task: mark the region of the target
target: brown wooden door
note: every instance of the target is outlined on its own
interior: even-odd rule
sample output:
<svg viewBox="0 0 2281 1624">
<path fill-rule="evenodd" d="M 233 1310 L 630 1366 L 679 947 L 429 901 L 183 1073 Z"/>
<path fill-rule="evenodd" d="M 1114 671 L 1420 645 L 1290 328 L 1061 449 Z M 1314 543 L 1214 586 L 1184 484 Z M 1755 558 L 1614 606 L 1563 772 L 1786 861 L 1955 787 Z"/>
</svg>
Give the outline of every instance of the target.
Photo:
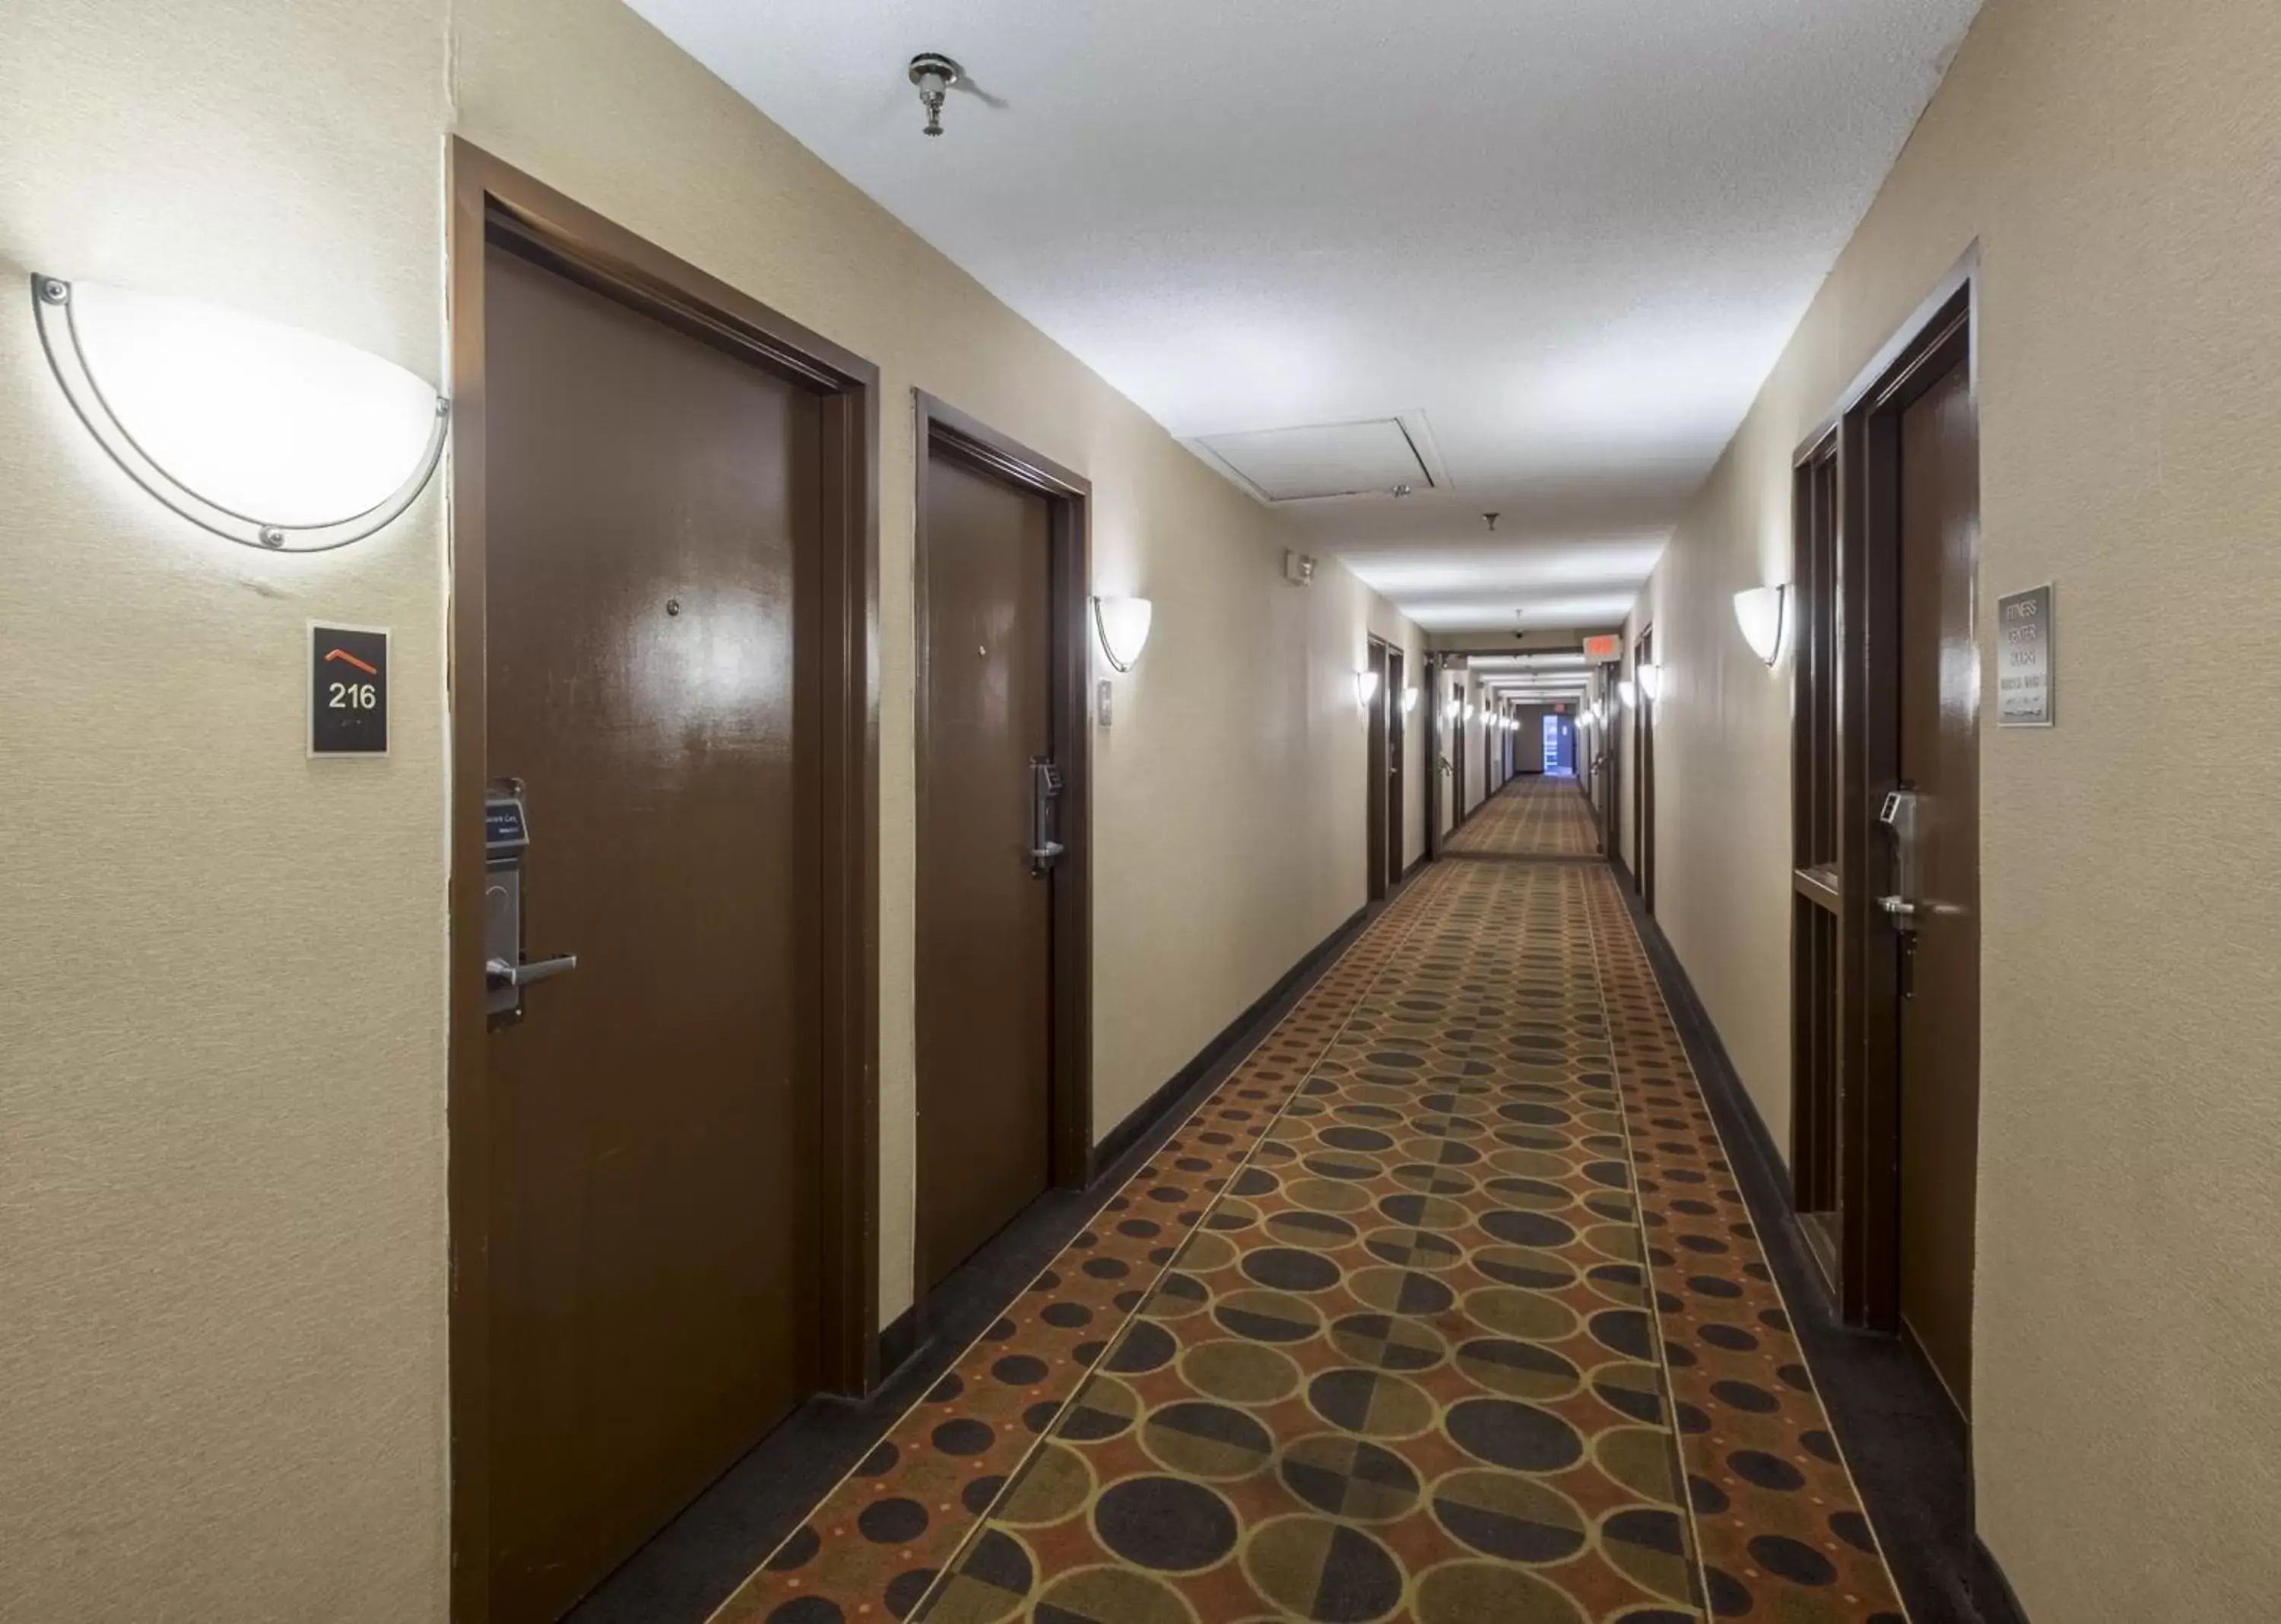
<svg viewBox="0 0 2281 1624">
<path fill-rule="evenodd" d="M 1424 818 L 1423 847 L 1427 862 L 1438 860 L 1444 846 L 1442 827 L 1443 808 L 1450 792 L 1442 768 L 1447 758 L 1449 729 L 1441 695 L 1442 669 L 1439 662 L 1428 655 L 1424 660 L 1421 704 L 1423 708 L 1427 734 L 1423 754 L 1426 774 L 1422 806 Z"/>
<path fill-rule="evenodd" d="M 1403 700 L 1406 680 L 1405 661 L 1401 652 L 1388 646 L 1385 651 L 1385 675 L 1380 692 L 1386 718 L 1387 759 L 1384 792 L 1386 809 L 1385 867 L 1390 884 L 1399 883 L 1404 870 L 1406 777 L 1404 771 L 1407 717 Z"/>
<path fill-rule="evenodd" d="M 1032 764 L 1052 754 L 1052 521 L 1048 498 L 974 468 L 939 448 L 931 451 L 925 483 L 925 721 L 920 769 L 917 1024 L 923 1288 L 933 1286 L 1044 1192 L 1048 1182 L 1052 1052 L 1054 873 L 1032 863 Z"/>
<path fill-rule="evenodd" d="M 1365 781 L 1367 897 L 1373 901 L 1384 897 L 1391 878 L 1387 852 L 1389 786 L 1388 767 L 1390 752 L 1389 704 L 1398 697 L 1390 695 L 1388 650 L 1384 645 L 1372 642 L 1369 647 L 1367 669 L 1376 679 L 1366 716 Z"/>
<path fill-rule="evenodd" d="M 801 1396 L 801 1329 L 815 1319 L 804 1055 L 813 1040 L 799 857 L 804 795 L 794 746 L 794 587 L 818 546 L 818 405 L 810 395 L 741 360 L 494 246 L 486 264 L 487 715 L 490 773 L 527 784 L 526 940 L 531 954 L 576 953 L 576 972 L 525 990 L 523 1018 L 489 1033 L 491 1617 L 502 1624 L 554 1618 L 758 1439 Z"/>
<path fill-rule="evenodd" d="M 1635 755 L 1637 768 L 1635 779 L 1635 885 L 1646 912 L 1654 912 L 1656 869 L 1655 824 L 1654 695 L 1650 692 L 1657 679 L 1646 675 L 1655 662 L 1652 627 L 1643 631 L 1635 647 Z"/>
<path fill-rule="evenodd" d="M 1599 698 L 1602 720 L 1594 738 L 1604 772 L 1602 798 L 1602 850 L 1620 861 L 1623 860 L 1622 830 L 1623 780 L 1617 727 L 1621 710 L 1616 687 L 1620 666 L 1613 661 L 1604 666 Z"/>
<path fill-rule="evenodd" d="M 1977 706 L 1978 662 L 1975 623 L 1978 483 L 1976 428 L 1965 367 L 1958 365 L 1906 410 L 1899 423 L 1898 776 L 1919 791 L 1917 926 L 1913 952 L 1905 941 L 1899 1019 L 1900 1314 L 1960 1409 L 1968 1412 L 1979 1086 L 1979 980 Z"/>
<path fill-rule="evenodd" d="M 1450 727 L 1452 740 L 1450 754 L 1454 766 L 1453 799 L 1451 825 L 1452 831 L 1464 821 L 1468 810 L 1466 763 L 1467 754 L 1466 718 L 1465 713 L 1465 683 L 1460 679 L 1452 683 L 1450 689 Z"/>
</svg>

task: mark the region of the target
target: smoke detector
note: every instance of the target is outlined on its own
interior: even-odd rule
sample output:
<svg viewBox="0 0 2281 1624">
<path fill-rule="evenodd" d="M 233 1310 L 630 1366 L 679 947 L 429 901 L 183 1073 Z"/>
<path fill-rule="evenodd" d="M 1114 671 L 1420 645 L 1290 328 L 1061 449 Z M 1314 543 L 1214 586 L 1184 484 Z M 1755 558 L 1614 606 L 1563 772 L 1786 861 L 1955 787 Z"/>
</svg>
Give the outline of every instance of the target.
<svg viewBox="0 0 2281 1624">
<path fill-rule="evenodd" d="M 963 71 L 955 60 L 941 53 L 929 51 L 913 57 L 909 66 L 909 77 L 916 89 L 927 115 L 924 133 L 932 138 L 942 134 L 941 113 L 947 91 L 963 79 Z"/>
</svg>

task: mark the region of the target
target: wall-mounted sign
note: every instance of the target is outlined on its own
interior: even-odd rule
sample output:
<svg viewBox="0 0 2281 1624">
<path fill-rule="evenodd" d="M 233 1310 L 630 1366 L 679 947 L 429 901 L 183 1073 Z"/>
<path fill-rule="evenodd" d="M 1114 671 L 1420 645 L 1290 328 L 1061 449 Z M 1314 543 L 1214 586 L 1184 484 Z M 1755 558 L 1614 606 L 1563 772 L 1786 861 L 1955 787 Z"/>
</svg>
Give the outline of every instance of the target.
<svg viewBox="0 0 2281 1624">
<path fill-rule="evenodd" d="M 1583 653 L 1589 661 L 1614 661 L 1621 658 L 1620 637 L 1615 633 L 1587 637 L 1583 641 Z"/>
<path fill-rule="evenodd" d="M 390 632 L 384 630 L 310 624 L 311 677 L 309 749 L 310 755 L 385 756 L 388 753 L 388 667 Z"/>
<path fill-rule="evenodd" d="M 2047 727 L 2054 724 L 2053 587 L 2047 584 L 1999 599 L 1996 666 L 1998 723 L 2002 727 Z"/>
</svg>

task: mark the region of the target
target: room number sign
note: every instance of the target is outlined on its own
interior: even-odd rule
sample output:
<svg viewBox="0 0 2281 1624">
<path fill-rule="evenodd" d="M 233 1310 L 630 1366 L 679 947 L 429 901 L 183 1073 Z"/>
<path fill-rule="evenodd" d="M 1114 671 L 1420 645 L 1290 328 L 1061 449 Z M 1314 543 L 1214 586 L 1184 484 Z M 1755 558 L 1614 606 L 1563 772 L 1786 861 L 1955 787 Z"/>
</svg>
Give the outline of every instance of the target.
<svg viewBox="0 0 2281 1624">
<path fill-rule="evenodd" d="M 1997 708 L 1999 727 L 2047 727 L 2054 725 L 2053 589 L 2047 584 L 1999 599 L 1996 660 Z"/>
<path fill-rule="evenodd" d="M 314 756 L 385 756 L 388 753 L 388 681 L 390 634 L 387 630 L 311 623 L 310 630 L 309 754 Z"/>
</svg>

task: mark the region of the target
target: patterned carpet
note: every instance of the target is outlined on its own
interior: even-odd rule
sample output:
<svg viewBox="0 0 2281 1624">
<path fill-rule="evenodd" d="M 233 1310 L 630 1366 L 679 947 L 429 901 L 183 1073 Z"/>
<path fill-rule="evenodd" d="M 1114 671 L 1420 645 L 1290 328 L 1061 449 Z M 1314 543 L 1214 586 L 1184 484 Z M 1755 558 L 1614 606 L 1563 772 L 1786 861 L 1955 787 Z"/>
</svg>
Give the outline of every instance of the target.
<svg viewBox="0 0 2281 1624">
<path fill-rule="evenodd" d="M 1597 855 L 1598 832 L 1589 805 L 1575 778 L 1569 777 L 1514 778 L 1481 806 L 1449 841 L 1447 850 L 1452 855 L 1554 857 Z"/>
<path fill-rule="evenodd" d="M 1286 1617 L 1334 1624 L 1662 1623 L 1744 1615 L 1790 1624 L 1897 1624 L 1902 1614 L 1612 874 L 1597 863 L 1455 861 L 1436 864 L 1407 889 L 1071 1246 L 715 1615 L 719 1624 L 834 1624 L 898 1618 L 946 1624 L 1202 1624 Z M 1508 793 L 1465 831 L 1538 841 L 1550 815 L 1498 811 L 1575 789 L 1565 782 Z"/>
</svg>

